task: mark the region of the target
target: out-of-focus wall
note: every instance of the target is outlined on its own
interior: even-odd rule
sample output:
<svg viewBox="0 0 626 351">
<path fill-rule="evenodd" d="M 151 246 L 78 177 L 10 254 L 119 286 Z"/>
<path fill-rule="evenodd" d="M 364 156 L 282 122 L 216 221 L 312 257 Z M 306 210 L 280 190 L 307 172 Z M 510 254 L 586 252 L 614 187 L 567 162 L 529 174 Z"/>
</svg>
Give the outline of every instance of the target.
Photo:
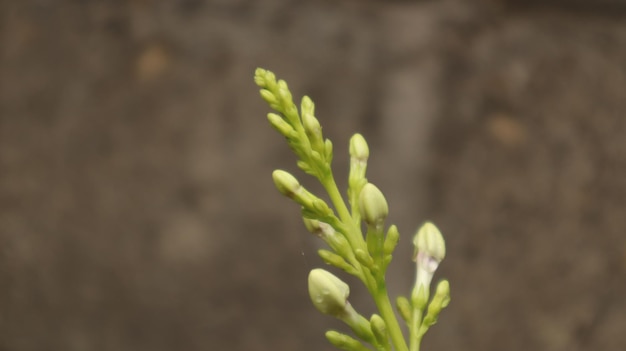
<svg viewBox="0 0 626 351">
<path fill-rule="evenodd" d="M 288 81 L 295 97 L 312 96 L 326 135 L 334 141 L 337 174 L 346 177 L 347 143 L 352 132 L 361 131 L 371 144 L 369 179 L 387 194 L 392 222 L 398 224 L 403 238 L 389 277 L 392 294 L 408 293 L 413 279 L 410 238 L 421 221 L 434 220 L 446 236 L 449 252 L 437 276 L 451 279 L 452 303 L 426 338 L 424 350 L 623 350 L 626 345 L 626 174 L 626 2 L 509 1 L 203 0 L 55 1 L 30 0 L 0 2 L 0 350 L 153 350 L 332 350 L 323 337 L 324 329 L 343 327 L 312 308 L 305 286 L 309 269 L 323 265 L 314 252 L 322 245 L 302 227 L 297 207 L 276 193 L 269 175 L 275 167 L 297 172 L 294 156 L 265 120 L 267 110 L 251 80 L 256 66 L 269 68 Z M 353 304 L 367 315 L 374 311 L 364 291 L 351 279 Z"/>
</svg>

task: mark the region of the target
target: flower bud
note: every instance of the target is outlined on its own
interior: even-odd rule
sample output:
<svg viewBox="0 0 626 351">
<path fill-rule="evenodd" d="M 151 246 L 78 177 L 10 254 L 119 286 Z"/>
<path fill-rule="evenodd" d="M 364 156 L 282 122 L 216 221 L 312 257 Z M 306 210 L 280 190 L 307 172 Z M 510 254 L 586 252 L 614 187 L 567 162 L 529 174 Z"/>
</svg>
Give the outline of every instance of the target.
<svg viewBox="0 0 626 351">
<path fill-rule="evenodd" d="M 254 79 L 256 84 L 260 87 L 262 87 L 262 88 L 266 86 L 266 77 L 268 73 L 268 71 L 264 69 L 259 67 L 260 68 L 256 68 L 255 73 Z"/>
<path fill-rule="evenodd" d="M 297 179 L 294 176 L 287 172 L 282 170 L 275 170 L 272 174 L 273 179 L 276 187 L 281 194 L 290 198 L 294 198 L 295 194 L 300 190 L 301 186 Z"/>
<path fill-rule="evenodd" d="M 319 137 L 321 140 L 321 126 L 318 119 L 311 113 L 303 113 L 302 116 L 302 120 L 304 128 L 307 134 L 307 135 L 312 136 Z"/>
<path fill-rule="evenodd" d="M 347 240 L 343 235 L 337 232 L 330 224 L 326 223 L 313 219 L 308 218 L 304 217 L 303 220 L 306 227 L 308 231 L 320 238 L 324 240 L 327 244 L 341 255 L 344 256 L 350 248 L 349 242 Z"/>
<path fill-rule="evenodd" d="M 406 297 L 402 296 L 399 296 L 396 301 L 396 307 L 401 316 L 406 323 L 410 323 L 411 319 L 411 305 L 409 301 Z"/>
<path fill-rule="evenodd" d="M 273 113 L 269 113 L 267 116 L 268 120 L 274 129 L 276 130 L 282 135 L 286 137 L 289 137 L 295 132 L 292 126 L 287 123 L 280 115 Z"/>
<path fill-rule="evenodd" d="M 330 251 L 321 249 L 322 250 L 318 250 L 318 254 L 322 259 L 325 263 L 336 267 L 341 269 L 351 274 L 357 274 L 357 271 L 341 256 Z"/>
<path fill-rule="evenodd" d="M 437 300 L 441 301 L 437 304 L 440 304 L 441 308 L 446 308 L 450 301 L 450 286 L 448 281 L 447 280 L 443 280 L 438 283 L 433 301 Z"/>
<path fill-rule="evenodd" d="M 277 83 L 278 93 L 281 99 L 284 104 L 292 104 L 292 96 L 287 84 L 284 80 L 280 79 Z"/>
<path fill-rule="evenodd" d="M 438 283 L 436 291 L 434 296 L 428 307 L 428 310 L 422 324 L 422 328 L 427 328 L 435 324 L 442 309 L 448 305 L 450 301 L 450 289 L 448 280 L 443 280 Z"/>
<path fill-rule="evenodd" d="M 342 315 L 345 311 L 349 294 L 349 286 L 331 273 L 325 270 L 317 268 L 311 271 L 308 278 L 308 288 L 311 299 L 314 305 L 320 312 L 337 317 Z"/>
<path fill-rule="evenodd" d="M 413 242 L 415 246 L 415 254 L 414 261 L 420 252 L 436 261 L 437 266 L 445 256 L 445 242 L 441 233 L 435 225 L 430 222 L 426 222 L 418 231 L 414 238 Z"/>
<path fill-rule="evenodd" d="M 361 249 L 355 249 L 354 252 L 356 258 L 359 263 L 365 267 L 371 270 L 375 269 L 375 263 L 373 259 L 370 255 L 370 254 L 365 251 Z"/>
<path fill-rule="evenodd" d="M 308 231 L 313 234 L 321 238 L 325 237 L 325 230 L 327 230 L 326 224 L 317 220 L 304 217 L 303 220 L 305 226 Z"/>
<path fill-rule="evenodd" d="M 375 185 L 368 183 L 363 188 L 359 196 L 359 207 L 360 213 L 364 221 L 369 225 L 378 227 L 382 225 L 387 216 L 389 211 L 387 201 L 382 193 Z"/>
<path fill-rule="evenodd" d="M 342 350 L 351 351 L 369 351 L 369 349 L 367 348 L 357 340 L 347 335 L 333 330 L 328 330 L 325 335 L 328 341 L 333 345 L 338 348 Z"/>
<path fill-rule="evenodd" d="M 370 323 L 371 329 L 378 344 L 383 345 L 387 345 L 389 344 L 387 328 L 386 324 L 380 315 L 374 314 L 370 319 Z"/>
<path fill-rule="evenodd" d="M 396 225 L 391 225 L 388 230 L 387 233 L 384 243 L 383 249 L 383 253 L 386 255 L 391 255 L 393 252 L 399 240 L 399 233 Z"/>
<path fill-rule="evenodd" d="M 367 182 L 365 175 L 367 167 L 367 161 L 369 154 L 369 150 L 364 138 L 359 133 L 352 136 L 350 143 L 350 157 L 349 186 L 348 192 L 350 193 L 351 201 L 358 201 L 358 198 L 353 198 L 353 195 L 358 195 L 363 187 Z"/>
<path fill-rule="evenodd" d="M 362 162 L 366 162 L 369 156 L 369 149 L 366 141 L 362 135 L 357 133 L 358 134 L 354 134 L 350 140 L 349 152 L 351 157 L 356 159 Z"/>
<path fill-rule="evenodd" d="M 273 105 L 278 103 L 278 101 L 275 95 L 270 91 L 266 89 L 261 89 L 260 92 L 260 94 L 263 100 L 265 100 L 268 104 Z"/>
<path fill-rule="evenodd" d="M 445 243 L 443 237 L 440 232 L 434 224 L 427 222 L 420 228 L 414 238 L 413 242 L 415 246 L 415 252 L 414 259 L 416 263 L 416 281 L 411 295 L 413 307 L 422 310 L 426 307 L 430 292 L 430 286 L 433 275 L 442 259 L 445 257 Z"/>
<path fill-rule="evenodd" d="M 317 118 L 311 113 L 307 112 L 303 112 L 301 117 L 304 129 L 314 151 L 320 152 L 320 156 L 324 156 L 324 143 L 322 135 L 322 129 L 320 124 Z"/>
<path fill-rule="evenodd" d="M 324 154 L 323 152 L 326 162 L 329 164 L 329 166 L 332 161 L 333 157 L 333 145 L 329 138 L 324 141 Z"/>
</svg>

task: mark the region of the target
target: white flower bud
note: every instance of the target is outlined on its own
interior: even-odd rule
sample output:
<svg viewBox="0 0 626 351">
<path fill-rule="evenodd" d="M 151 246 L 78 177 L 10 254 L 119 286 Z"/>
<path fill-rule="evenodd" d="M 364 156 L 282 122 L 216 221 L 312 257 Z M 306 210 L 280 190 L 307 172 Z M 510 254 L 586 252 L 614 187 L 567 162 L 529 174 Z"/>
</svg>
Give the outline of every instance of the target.
<svg viewBox="0 0 626 351">
<path fill-rule="evenodd" d="M 418 257 L 421 252 L 431 260 L 436 262 L 433 271 L 445 256 L 446 251 L 444 238 L 436 226 L 430 222 L 426 222 L 418 231 L 414 238 L 413 242 L 415 246 L 415 255 L 414 259 L 415 261 Z M 432 266 L 433 262 L 428 265 Z"/>
<path fill-rule="evenodd" d="M 420 228 L 414 238 L 413 242 L 415 246 L 415 252 L 414 259 L 416 263 L 416 279 L 411 298 L 412 298 L 413 305 L 423 310 L 428 300 L 430 292 L 430 286 L 434 273 L 445 256 L 445 242 L 440 232 L 434 224 L 427 222 Z"/>
<path fill-rule="evenodd" d="M 323 269 L 318 268 L 311 271 L 308 278 L 308 288 L 311 299 L 314 305 L 320 312 L 337 317 L 341 316 L 346 311 L 347 299 L 349 295 L 349 286 L 331 273 Z"/>
</svg>

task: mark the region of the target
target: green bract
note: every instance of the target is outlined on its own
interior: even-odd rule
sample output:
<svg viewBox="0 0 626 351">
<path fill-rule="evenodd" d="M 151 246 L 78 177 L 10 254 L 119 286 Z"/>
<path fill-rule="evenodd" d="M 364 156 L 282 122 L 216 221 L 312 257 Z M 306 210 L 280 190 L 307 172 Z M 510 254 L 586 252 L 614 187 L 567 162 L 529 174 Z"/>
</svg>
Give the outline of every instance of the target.
<svg viewBox="0 0 626 351">
<path fill-rule="evenodd" d="M 314 102 L 307 96 L 302 98 L 299 111 L 285 81 L 277 79 L 272 72 L 259 68 L 255 72 L 254 82 L 261 88 L 260 95 L 276 113 L 269 113 L 267 117 L 272 127 L 282 135 L 298 158 L 297 164 L 300 169 L 319 180 L 329 196 L 330 203 L 307 191 L 293 175 L 283 170 L 274 170 L 273 177 L 277 189 L 300 206 L 306 228 L 326 242 L 330 250 L 321 249 L 318 253 L 325 263 L 334 266 L 359 279 L 371 294 L 379 311 L 368 320 L 357 312 L 348 300 L 349 286 L 331 273 L 322 269 L 313 269 L 309 275 L 309 292 L 314 306 L 321 312 L 342 320 L 349 327 L 356 338 L 337 331 L 328 331 L 325 336 L 337 348 L 348 351 L 418 351 L 423 335 L 436 322 L 440 312 L 450 302 L 449 283 L 445 280 L 440 282 L 432 299 L 430 299 L 430 284 L 436 269 L 445 255 L 445 242 L 439 230 L 431 223 L 425 223 L 414 237 L 416 269 L 415 283 L 410 298 L 402 296 L 397 298 L 398 312 L 409 328 L 408 344 L 391 305 L 386 287 L 385 274 L 400 236 L 397 226 L 391 224 L 385 232 L 385 221 L 390 210 L 383 193 L 366 179 L 367 162 L 371 152 L 362 134 L 354 134 L 349 143 L 350 165 L 346 204 L 335 181 L 331 166 L 333 155 L 333 146 L 330 140 L 324 138 L 319 120 L 315 116 Z"/>
</svg>

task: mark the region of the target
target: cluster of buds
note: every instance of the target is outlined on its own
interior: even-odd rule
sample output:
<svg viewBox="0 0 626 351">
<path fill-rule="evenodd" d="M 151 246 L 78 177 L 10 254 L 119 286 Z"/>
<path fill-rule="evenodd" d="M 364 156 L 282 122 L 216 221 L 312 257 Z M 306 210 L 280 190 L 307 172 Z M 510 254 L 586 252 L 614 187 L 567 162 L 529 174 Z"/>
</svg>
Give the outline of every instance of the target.
<svg viewBox="0 0 626 351">
<path fill-rule="evenodd" d="M 379 315 L 373 315 L 370 321 L 357 312 L 347 299 L 350 294 L 350 289 L 348 285 L 331 273 L 321 268 L 315 268 L 309 274 L 309 294 L 314 307 L 322 313 L 335 317 L 347 324 L 358 338 L 373 345 L 380 346 L 388 343 L 387 328 L 385 323 Z M 327 338 L 334 344 L 337 342 L 353 344 L 356 345 L 349 336 L 338 332 L 333 332 L 329 335 L 327 332 Z M 358 341 L 354 340 L 357 343 L 362 346 Z"/>
<path fill-rule="evenodd" d="M 329 250 L 322 249 L 317 252 L 325 263 L 341 269 L 361 280 L 372 295 L 380 314 L 374 314 L 368 319 L 357 312 L 348 300 L 350 292 L 349 286 L 330 272 L 318 268 L 311 271 L 308 278 L 308 288 L 313 306 L 322 313 L 339 319 L 349 326 L 357 339 L 337 331 L 328 331 L 325 336 L 332 344 L 341 349 L 351 351 L 370 351 L 363 343 L 369 344 L 379 351 L 410 351 L 390 303 L 386 288 L 385 273 L 399 239 L 399 231 L 395 225 L 390 225 L 385 231 L 385 222 L 389 213 L 388 203 L 380 189 L 366 179 L 366 172 L 370 150 L 362 134 L 353 135 L 349 144 L 350 166 L 348 181 L 348 204 L 344 203 L 341 193 L 337 187 L 331 169 L 333 146 L 329 139 L 324 139 L 321 126 L 315 115 L 315 106 L 310 98 L 303 96 L 299 111 L 285 81 L 276 79 L 272 72 L 258 68 L 255 74 L 255 82 L 260 88 L 261 97 L 277 112 L 268 114 L 269 123 L 283 136 L 298 158 L 297 166 L 305 172 L 317 178 L 328 193 L 333 208 L 325 201 L 305 189 L 294 176 L 284 170 L 275 170 L 272 175 L 275 185 L 279 192 L 300 205 L 305 226 L 312 233 L 327 243 Z M 400 297 L 397 301 L 397 309 L 409 327 L 411 351 L 418 351 L 422 336 L 436 321 L 441 310 L 447 306 L 450 300 L 449 283 L 445 280 L 438 283 L 434 296 L 430 298 L 431 281 L 438 266 L 445 256 L 445 243 L 439 230 L 431 223 L 426 223 L 418 230 L 413 242 L 415 246 L 416 278 L 410 298 Z M 362 224 L 367 230 L 363 234 Z"/>
</svg>

